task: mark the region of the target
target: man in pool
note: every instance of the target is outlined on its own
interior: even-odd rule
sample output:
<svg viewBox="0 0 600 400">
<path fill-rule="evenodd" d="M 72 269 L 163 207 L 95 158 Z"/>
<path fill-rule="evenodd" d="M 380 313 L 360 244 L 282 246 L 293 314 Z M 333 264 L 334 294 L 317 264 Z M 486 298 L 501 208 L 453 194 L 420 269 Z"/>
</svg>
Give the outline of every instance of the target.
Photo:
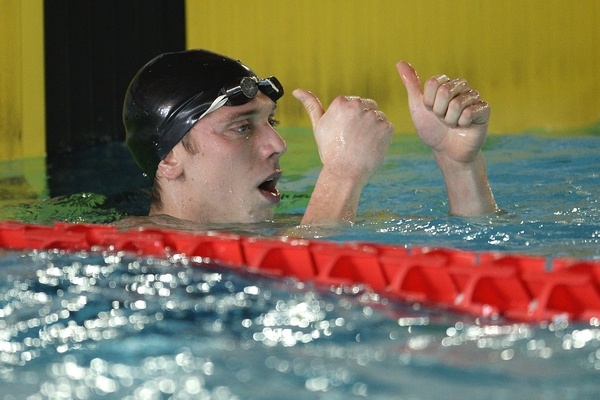
<svg viewBox="0 0 600 400">
<path fill-rule="evenodd" d="M 138 165 L 153 182 L 149 217 L 128 218 L 118 224 L 123 227 L 150 225 L 182 227 L 203 227 L 224 223 L 249 223 L 272 220 L 275 206 L 280 200 L 277 183 L 281 175 L 279 160 L 286 150 L 286 144 L 274 128 L 276 103 L 283 94 L 283 88 L 275 77 L 262 79 L 239 61 L 204 50 L 191 50 L 164 54 L 150 61 L 136 74 L 126 93 L 123 114 L 128 146 Z M 297 89 L 292 93 L 304 106 L 311 121 L 320 157 L 323 165 L 301 224 L 312 226 L 334 225 L 354 222 L 362 189 L 381 164 L 391 140 L 393 127 L 374 100 L 351 96 L 338 96 L 326 111 L 316 96 L 304 89 Z M 428 80 L 422 93 L 416 72 L 406 63 L 399 63 L 397 67 L 408 92 L 411 113 L 419 138 L 431 147 L 445 179 L 451 213 L 459 215 L 476 215 L 493 212 L 496 208 L 488 183 L 481 150 L 487 131 L 489 107 L 465 81 L 439 76 Z"/>
</svg>

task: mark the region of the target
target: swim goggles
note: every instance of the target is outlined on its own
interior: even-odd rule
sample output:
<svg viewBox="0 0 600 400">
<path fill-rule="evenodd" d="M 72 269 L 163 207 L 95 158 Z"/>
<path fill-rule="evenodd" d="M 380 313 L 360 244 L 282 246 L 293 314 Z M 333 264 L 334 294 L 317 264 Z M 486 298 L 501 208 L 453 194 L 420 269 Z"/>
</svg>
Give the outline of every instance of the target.
<svg viewBox="0 0 600 400">
<path fill-rule="evenodd" d="M 197 122 L 208 114 L 224 106 L 238 106 L 248 103 L 260 91 L 275 102 L 283 96 L 284 90 L 278 79 L 272 76 L 264 79 L 260 79 L 254 76 L 246 76 L 233 84 L 227 85 L 220 89 L 216 98 L 210 104 L 206 100 L 206 92 L 202 91 L 193 96 L 171 112 L 159 129 L 161 139 L 158 148 L 158 154 L 161 160 L 174 146 L 193 126 Z"/>
<path fill-rule="evenodd" d="M 191 98 L 174 111 L 171 117 L 178 120 L 186 116 L 194 123 L 201 119 L 208 114 L 215 111 L 223 106 L 237 106 L 245 104 L 255 97 L 259 90 L 275 102 L 283 96 L 283 88 L 279 81 L 274 76 L 260 80 L 256 77 L 244 77 L 236 84 L 225 86 L 221 89 L 216 99 L 209 104 L 204 101 L 200 104 L 197 104 L 197 100 L 205 97 L 205 92 L 201 92 Z"/>
<path fill-rule="evenodd" d="M 275 102 L 283 96 L 283 88 L 279 81 L 272 76 L 268 78 L 260 80 L 256 77 L 243 77 L 238 84 L 224 87 L 220 90 L 219 95 L 210 105 L 206 111 L 198 117 L 198 120 L 202 119 L 205 115 L 214 111 L 225 105 L 230 106 L 237 106 L 245 104 L 255 97 L 259 90 Z"/>
</svg>

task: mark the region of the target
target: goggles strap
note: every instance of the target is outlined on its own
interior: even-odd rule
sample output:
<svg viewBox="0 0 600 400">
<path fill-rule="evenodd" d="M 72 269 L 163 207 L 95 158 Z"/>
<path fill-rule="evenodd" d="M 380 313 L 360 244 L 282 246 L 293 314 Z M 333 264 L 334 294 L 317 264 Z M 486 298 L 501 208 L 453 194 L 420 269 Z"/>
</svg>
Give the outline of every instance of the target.
<svg viewBox="0 0 600 400">
<path fill-rule="evenodd" d="M 228 99 L 226 95 L 220 95 L 214 100 L 206 111 L 198 117 L 197 122 L 208 114 L 215 111 L 220 108 L 226 104 Z"/>
<path fill-rule="evenodd" d="M 275 92 L 279 93 L 280 91 L 280 89 L 268 78 L 265 79 L 261 81 L 264 82 L 268 83 Z"/>
</svg>

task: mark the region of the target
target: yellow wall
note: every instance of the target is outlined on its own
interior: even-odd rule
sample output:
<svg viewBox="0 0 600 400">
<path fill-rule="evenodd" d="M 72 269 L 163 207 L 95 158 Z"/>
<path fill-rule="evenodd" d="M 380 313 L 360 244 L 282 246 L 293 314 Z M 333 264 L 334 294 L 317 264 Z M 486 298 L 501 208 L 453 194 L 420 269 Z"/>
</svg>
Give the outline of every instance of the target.
<svg viewBox="0 0 600 400">
<path fill-rule="evenodd" d="M 204 47 L 242 59 L 260 74 L 279 76 L 289 92 L 296 87 L 305 87 L 315 91 L 327 105 L 336 94 L 356 94 L 376 99 L 400 132 L 411 131 L 404 91 L 393 65 L 401 58 L 410 61 L 424 77 L 444 72 L 451 76 L 465 76 L 493 106 L 491 132 L 517 132 L 534 128 L 562 129 L 586 126 L 600 120 L 600 6 L 597 0 L 570 2 L 559 0 L 454 0 L 405 1 L 397 0 L 304 0 L 300 2 L 275 0 L 186 0 L 188 47 Z M 45 152 L 45 126 L 43 36 L 43 0 L 0 0 L 0 103 L 0 160 L 43 156 Z M 289 95 L 280 104 L 280 118 L 285 125 L 308 125 L 308 120 L 301 106 Z"/>
<path fill-rule="evenodd" d="M 0 184 L 18 199 L 47 196 L 45 158 L 45 109 L 44 86 L 43 25 L 43 0 L 0 0 L 0 66 L 0 163 Z M 10 198 L 3 198 L 3 202 L 10 201 Z"/>
<path fill-rule="evenodd" d="M 0 81 L 0 131 L 2 143 L 0 150 L 0 160 L 4 160 L 15 154 L 22 154 L 21 131 L 21 91 L 20 87 L 21 75 L 21 61 L 20 54 L 21 38 L 19 32 L 20 28 L 16 16 L 20 16 L 20 4 L 18 0 L 0 0 L 2 8 L 0 15 L 0 38 L 12 38 L 12 40 L 0 40 Z"/>
<path fill-rule="evenodd" d="M 590 125 L 600 118 L 600 2 L 593 0 L 570 2 L 559 0 L 453 0 L 424 1 L 376 0 L 314 0 L 292 1 L 270 0 L 220 0 L 208 1 L 186 0 L 188 48 L 206 48 L 241 59 L 260 75 L 277 75 L 289 92 L 296 87 L 305 87 L 315 92 L 326 105 L 338 94 L 354 94 L 375 98 L 400 132 L 411 132 L 404 90 L 394 68 L 396 60 L 404 59 L 410 61 L 423 78 L 440 73 L 467 78 L 492 106 L 491 132 L 518 132 L 528 129 L 563 129 Z M 305 125 L 309 122 L 301 107 L 291 95 L 281 100 L 279 117 L 285 125 Z"/>
<path fill-rule="evenodd" d="M 26 157 L 39 157 L 45 154 L 45 109 L 44 86 L 43 29 L 43 0 L 0 0 L 0 74 L 0 142 L 0 161 Z"/>
</svg>

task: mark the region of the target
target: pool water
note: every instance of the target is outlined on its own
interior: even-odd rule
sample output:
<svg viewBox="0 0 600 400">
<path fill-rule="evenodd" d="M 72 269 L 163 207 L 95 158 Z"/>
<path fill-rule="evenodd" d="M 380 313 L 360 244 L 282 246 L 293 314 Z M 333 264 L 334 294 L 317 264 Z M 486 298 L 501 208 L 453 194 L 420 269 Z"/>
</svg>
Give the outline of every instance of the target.
<svg viewBox="0 0 600 400">
<path fill-rule="evenodd" d="M 144 399 L 354 399 L 595 399 L 600 397 L 600 320 L 574 324 L 560 319 L 540 324 L 517 324 L 502 320 L 486 320 L 431 307 L 389 299 L 364 286 L 324 287 L 223 266 L 201 259 L 155 259 L 120 253 L 0 250 L 0 392 L 0 399 L 84 399 L 107 398 Z M 336 241 L 364 241 L 402 245 L 435 246 L 600 260 L 600 136 L 594 128 L 569 138 L 538 133 L 489 137 L 485 150 L 488 173 L 501 214 L 475 218 L 448 217 L 442 179 L 428 151 L 411 136 L 396 136 L 384 165 L 364 191 L 356 225 L 329 232 L 324 238 Z M 24 189 L 0 203 L 0 218 L 47 224 L 57 221 L 106 223 L 127 214 L 147 213 L 147 183 L 140 177 L 122 145 L 113 143 L 48 161 L 48 196 L 36 198 L 23 182 L 16 185 Z M 284 198 L 276 222 L 229 228 L 255 235 L 276 235 L 281 227 L 298 222 L 318 173 L 318 157 L 307 131 L 291 130 L 285 133 L 290 149 L 281 164 L 285 173 L 280 185 Z M 104 161 L 90 166 L 90 159 Z"/>
<path fill-rule="evenodd" d="M 484 149 L 489 179 L 501 213 L 477 218 L 458 218 L 447 215 L 447 200 L 441 175 L 429 151 L 412 135 L 396 135 L 384 164 L 363 191 L 357 223 L 351 227 L 327 232 L 326 239 L 341 241 L 355 240 L 391 244 L 450 247 L 472 250 L 493 250 L 556 257 L 600 259 L 600 126 L 594 126 L 569 137 L 538 133 L 511 135 L 490 135 Z M 56 221 L 107 223 L 129 214 L 145 215 L 149 208 L 148 184 L 132 161 L 122 143 L 111 143 L 50 160 L 48 164 L 48 184 L 50 196 L 40 199 L 13 199 L 9 202 L 0 202 L 0 220 L 14 219 L 26 222 L 49 224 Z M 318 154 L 309 130 L 289 129 L 282 131 L 290 149 L 281 161 L 284 175 L 279 185 L 283 198 L 274 223 L 223 227 L 227 229 L 261 235 L 272 235 L 291 225 L 298 224 L 306 206 L 319 170 Z"/>
<path fill-rule="evenodd" d="M 361 399 L 596 399 L 600 393 L 600 319 L 576 325 L 560 320 L 542 324 L 512 324 L 501 321 L 488 321 L 384 298 L 362 286 L 317 287 L 289 279 L 275 279 L 198 260 L 179 258 L 164 260 L 112 253 L 17 252 L 1 251 L 0 264 L 4 278 L 0 284 L 0 393 L 4 399 L 85 399 L 108 398 L 141 399 Z"/>
<path fill-rule="evenodd" d="M 493 216 L 466 219 L 448 216 L 446 199 L 440 174 L 430 159 L 428 151 L 423 154 L 394 154 L 387 160 L 382 173 L 375 178 L 372 186 L 366 187 L 362 210 L 383 210 L 399 215 L 394 218 L 389 215 L 377 216 L 366 215 L 359 229 L 344 232 L 352 236 L 370 231 L 368 240 L 389 243 L 406 243 L 480 250 L 493 250 L 542 255 L 550 257 L 565 256 L 579 258 L 600 259 L 600 136 L 562 138 L 531 135 L 493 136 L 489 138 L 485 152 L 489 179 L 497 202 L 502 212 Z"/>
</svg>

